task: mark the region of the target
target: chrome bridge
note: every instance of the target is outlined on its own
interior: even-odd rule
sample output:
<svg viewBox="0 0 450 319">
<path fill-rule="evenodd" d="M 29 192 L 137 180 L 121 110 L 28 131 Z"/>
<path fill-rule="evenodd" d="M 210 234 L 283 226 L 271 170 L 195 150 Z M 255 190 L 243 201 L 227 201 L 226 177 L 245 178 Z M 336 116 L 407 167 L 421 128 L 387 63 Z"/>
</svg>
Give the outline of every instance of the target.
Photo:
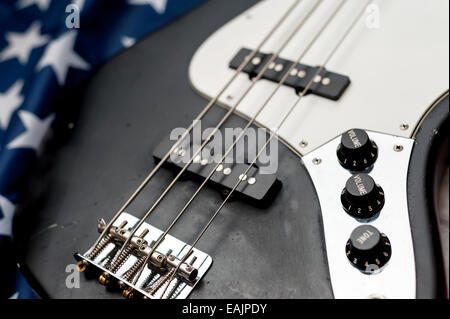
<svg viewBox="0 0 450 319">
<path fill-rule="evenodd" d="M 190 250 L 191 246 L 168 234 L 152 254 L 152 248 L 164 232 L 146 223 L 142 224 L 131 239 L 120 255 L 119 254 L 123 244 L 129 237 L 132 229 L 140 220 L 136 217 L 124 212 L 117 219 L 102 240 L 96 247 L 92 247 L 83 254 L 76 253 L 74 256 L 77 261 L 77 266 L 80 272 L 91 271 L 99 274 L 99 282 L 104 285 L 117 287 L 122 290 L 122 295 L 127 298 L 162 299 L 186 299 L 210 267 L 212 263 L 212 258 L 204 252 L 194 248 L 186 260 L 180 265 L 186 253 Z M 101 234 L 107 225 L 104 220 L 100 218 L 97 229 Z M 134 283 L 136 276 L 151 252 L 151 255 L 138 280 Z"/>
</svg>

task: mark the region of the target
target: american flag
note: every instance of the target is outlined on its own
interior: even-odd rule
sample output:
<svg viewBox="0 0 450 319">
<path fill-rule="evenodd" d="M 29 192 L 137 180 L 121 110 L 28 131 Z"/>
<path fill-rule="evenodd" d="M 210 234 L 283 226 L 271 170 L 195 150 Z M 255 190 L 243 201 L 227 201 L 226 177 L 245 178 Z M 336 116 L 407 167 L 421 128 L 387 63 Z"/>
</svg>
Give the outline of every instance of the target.
<svg viewBox="0 0 450 319">
<path fill-rule="evenodd" d="M 140 38 L 160 27 L 205 0 L 0 0 L 0 253 L 2 265 L 2 284 L 0 284 L 0 296 L 25 299 L 37 297 L 16 264 L 11 253 L 13 241 L 12 226 L 20 185 L 26 182 L 26 177 L 31 165 L 37 158 L 37 151 L 44 136 L 54 120 L 56 110 L 65 106 L 54 103 L 75 87 L 102 63 L 116 53 L 133 45 Z"/>
</svg>

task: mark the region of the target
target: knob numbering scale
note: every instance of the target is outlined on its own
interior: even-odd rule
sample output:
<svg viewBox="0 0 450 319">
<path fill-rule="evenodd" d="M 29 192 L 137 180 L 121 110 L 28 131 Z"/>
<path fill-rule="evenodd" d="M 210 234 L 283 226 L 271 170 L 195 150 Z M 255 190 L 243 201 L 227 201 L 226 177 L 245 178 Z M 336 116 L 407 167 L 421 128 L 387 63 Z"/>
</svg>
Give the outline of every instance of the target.
<svg viewBox="0 0 450 319">
<path fill-rule="evenodd" d="M 376 184 L 372 177 L 367 174 L 362 173 L 351 176 L 347 181 L 344 189 L 341 194 L 341 200 L 344 210 L 351 216 L 361 221 L 370 221 L 378 217 L 379 214 L 384 205 L 385 199 L 383 190 L 380 186 Z"/>
<path fill-rule="evenodd" d="M 363 225 L 356 228 L 351 234 L 350 238 L 347 242 L 346 247 L 346 255 L 352 265 L 365 274 L 375 274 L 381 271 L 383 267 L 387 264 L 391 256 L 392 248 L 389 240 L 387 236 L 379 231 L 378 229 L 370 225 Z"/>
<path fill-rule="evenodd" d="M 354 172 L 366 171 L 371 169 L 377 158 L 378 154 L 378 149 L 376 144 L 372 141 L 364 130 L 358 129 L 351 129 L 344 133 L 341 138 L 341 141 L 337 149 L 337 157 L 342 167 Z"/>
</svg>

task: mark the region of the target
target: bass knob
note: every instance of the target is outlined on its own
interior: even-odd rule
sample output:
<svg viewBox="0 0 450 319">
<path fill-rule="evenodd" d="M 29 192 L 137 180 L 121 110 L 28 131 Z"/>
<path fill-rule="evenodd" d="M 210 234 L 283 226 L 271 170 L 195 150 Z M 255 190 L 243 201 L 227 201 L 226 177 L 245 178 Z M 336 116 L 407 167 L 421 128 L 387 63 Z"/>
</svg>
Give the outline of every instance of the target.
<svg viewBox="0 0 450 319">
<path fill-rule="evenodd" d="M 370 225 L 364 225 L 356 228 L 351 234 L 350 238 L 347 242 L 346 247 L 346 255 L 352 265 L 365 274 L 374 274 L 379 272 L 388 262 L 391 256 L 392 251 L 390 242 L 387 236 L 379 231 L 378 229 Z"/>
<path fill-rule="evenodd" d="M 351 171 L 364 171 L 370 169 L 377 159 L 378 153 L 377 145 L 372 141 L 364 130 L 360 129 L 351 129 L 344 133 L 341 138 L 341 141 L 337 149 L 337 156 L 341 166 Z"/>
<path fill-rule="evenodd" d="M 376 184 L 372 177 L 367 174 L 361 173 L 360 174 L 352 175 L 347 181 L 344 189 L 341 194 L 341 202 L 345 211 L 351 216 L 361 221 L 366 222 L 376 218 L 379 214 L 385 203 L 385 199 L 383 190 L 380 186 Z"/>
</svg>

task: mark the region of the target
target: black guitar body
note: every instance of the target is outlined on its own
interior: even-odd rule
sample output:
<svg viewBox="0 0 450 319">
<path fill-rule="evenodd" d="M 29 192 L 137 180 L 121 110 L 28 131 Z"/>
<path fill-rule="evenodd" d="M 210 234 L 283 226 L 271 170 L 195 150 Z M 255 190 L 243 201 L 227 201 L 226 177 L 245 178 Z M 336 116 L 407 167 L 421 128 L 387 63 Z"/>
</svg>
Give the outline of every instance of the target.
<svg viewBox="0 0 450 319">
<path fill-rule="evenodd" d="M 81 274 L 81 288 L 66 288 L 66 266 L 75 263 L 73 252 L 85 253 L 98 236 L 96 229 L 98 217 L 108 221 L 155 165 L 152 155 L 155 148 L 176 127 L 187 127 L 207 102 L 191 89 L 187 76 L 189 63 L 195 51 L 210 34 L 230 19 L 258 1 L 252 0 L 230 1 L 212 0 L 144 39 L 132 48 L 118 55 L 97 71 L 79 90 L 62 101 L 59 107 L 60 113 L 31 176 L 31 181 L 21 194 L 21 202 L 14 226 L 22 266 L 40 293 L 56 298 L 121 298 L 120 292 L 112 291 L 98 284 L 97 280 Z M 213 257 L 213 266 L 192 293 L 190 298 L 333 298 L 329 274 L 320 207 L 315 188 L 300 158 L 283 144 L 279 142 L 279 168 L 276 174 L 283 186 L 268 208 L 257 208 L 238 199 L 227 204 L 197 247 Z M 410 218 L 416 258 L 417 296 L 423 298 L 445 297 L 445 284 L 440 246 L 435 216 L 434 194 L 430 189 L 437 149 L 448 146 L 448 132 L 442 127 L 448 115 L 448 95 L 430 113 L 418 131 L 409 174 L 409 198 Z M 219 191 L 206 187 L 170 234 L 190 244 L 223 200 Z M 149 219 L 149 223 L 161 229 L 166 227 L 198 187 L 199 182 L 187 179 L 178 183 Z M 127 211 L 140 218 L 173 178 L 173 172 L 163 168 Z M 226 112 L 223 108 L 215 105 L 201 125 L 213 127 Z M 234 114 L 226 123 L 226 127 L 244 127 L 247 121 Z"/>
</svg>

